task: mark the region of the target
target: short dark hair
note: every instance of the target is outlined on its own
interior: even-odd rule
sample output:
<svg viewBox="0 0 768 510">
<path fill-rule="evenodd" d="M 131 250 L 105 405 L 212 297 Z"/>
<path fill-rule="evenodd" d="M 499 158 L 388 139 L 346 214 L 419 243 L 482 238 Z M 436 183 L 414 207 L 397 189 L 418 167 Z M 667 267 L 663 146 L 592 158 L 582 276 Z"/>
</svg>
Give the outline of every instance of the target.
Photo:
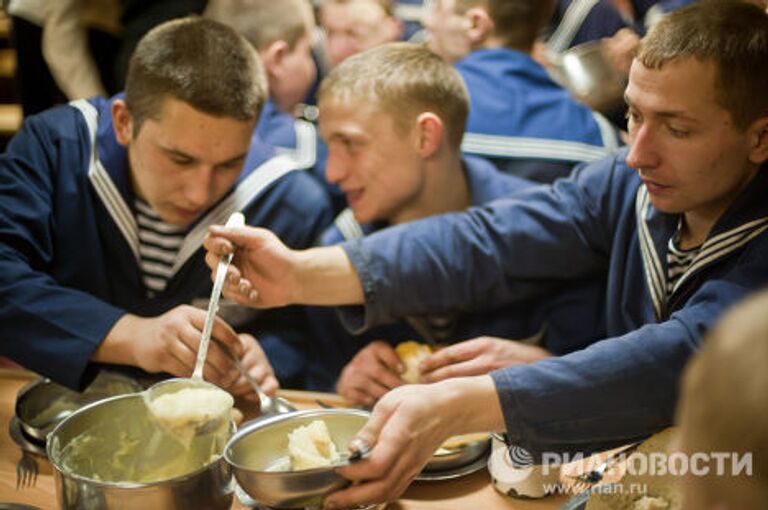
<svg viewBox="0 0 768 510">
<path fill-rule="evenodd" d="M 291 51 L 302 37 L 309 36 L 307 19 L 311 14 L 311 5 L 305 0 L 210 0 L 204 15 L 208 18 L 221 22 L 233 28 L 253 44 L 257 50 L 261 50 L 273 43 L 281 40 L 286 42 Z"/>
<path fill-rule="evenodd" d="M 474 7 L 484 7 L 495 26 L 494 35 L 500 38 L 505 47 L 526 51 L 530 51 L 535 41 L 552 16 L 554 8 L 554 0 L 456 0 L 454 11 L 462 15 Z"/>
<path fill-rule="evenodd" d="M 163 23 L 146 34 L 139 43 L 130 61 L 125 90 L 125 100 L 133 118 L 133 130 L 136 135 L 144 121 L 158 116 L 165 98 L 175 98 L 206 114 L 219 117 L 229 117 L 239 120 L 256 120 L 268 96 L 267 81 L 257 53 L 250 43 L 226 25 L 196 16 L 191 16 Z"/>
<path fill-rule="evenodd" d="M 740 129 L 746 129 L 755 119 L 768 115 L 768 24 L 768 14 L 751 3 L 735 0 L 711 0 L 698 3 L 674 11 L 662 18 L 641 42 L 636 58 L 647 68 L 659 69 L 666 63 L 675 59 L 695 58 L 700 61 L 713 61 L 716 66 L 715 87 L 716 99 L 720 105 L 730 113 L 735 126 Z"/>
<path fill-rule="evenodd" d="M 457 71 L 449 64 L 424 46 L 402 42 L 381 45 L 350 57 L 334 68 L 323 81 L 318 96 L 320 103 L 329 100 L 356 100 L 363 99 L 379 111 L 393 118 L 398 129 L 406 131 L 419 114 L 428 111 L 440 117 L 444 124 L 448 142 L 458 151 L 465 130 L 469 107 L 469 97 L 463 81 Z"/>
</svg>

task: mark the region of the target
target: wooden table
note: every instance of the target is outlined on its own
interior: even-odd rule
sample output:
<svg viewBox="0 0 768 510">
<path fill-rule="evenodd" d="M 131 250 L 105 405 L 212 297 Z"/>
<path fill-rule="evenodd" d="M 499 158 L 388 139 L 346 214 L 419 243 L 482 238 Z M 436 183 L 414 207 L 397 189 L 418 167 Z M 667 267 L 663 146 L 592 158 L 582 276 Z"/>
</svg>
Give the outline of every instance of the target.
<svg viewBox="0 0 768 510">
<path fill-rule="evenodd" d="M 437 482 L 415 482 L 397 502 L 388 505 L 386 510 L 461 510 L 465 509 L 480 510 L 492 509 L 509 510 L 558 510 L 569 497 L 563 496 L 554 496 L 538 500 L 519 500 L 504 496 L 493 490 L 487 470 L 481 471 L 456 480 Z M 15 466 L 20 457 L 19 449 L 8 434 L 9 421 L 13 415 L 16 394 L 23 385 L 38 376 L 27 371 L 0 368 L 0 502 L 13 502 L 34 505 L 46 510 L 56 509 L 57 505 L 51 465 L 45 460 L 39 459 L 40 473 L 35 487 L 19 490 L 15 489 L 16 479 Z M 301 408 L 317 407 L 316 398 L 333 405 L 343 404 L 341 398 L 335 395 L 285 390 L 279 393 Z M 232 510 L 247 510 L 236 499 Z M 246 417 L 254 411 L 243 408 Z"/>
</svg>

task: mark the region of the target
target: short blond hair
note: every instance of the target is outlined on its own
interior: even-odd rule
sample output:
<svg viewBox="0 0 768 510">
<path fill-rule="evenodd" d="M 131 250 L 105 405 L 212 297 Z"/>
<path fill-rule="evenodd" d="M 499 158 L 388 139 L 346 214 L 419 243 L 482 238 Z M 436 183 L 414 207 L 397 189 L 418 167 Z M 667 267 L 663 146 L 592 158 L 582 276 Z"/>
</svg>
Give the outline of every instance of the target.
<svg viewBox="0 0 768 510">
<path fill-rule="evenodd" d="M 385 13 L 389 16 L 394 16 L 395 10 L 395 0 L 362 0 L 379 5 Z M 326 4 L 339 4 L 344 5 L 354 3 L 361 0 L 321 0 L 320 5 L 321 7 Z"/>
<path fill-rule="evenodd" d="M 293 49 L 301 38 L 308 36 L 307 15 L 311 8 L 307 0 L 209 0 L 204 16 L 227 25 L 233 28 L 247 39 L 257 50 L 262 50 L 277 41 L 285 41 L 290 49 Z"/>
<path fill-rule="evenodd" d="M 730 477 L 730 471 L 724 476 L 709 476 L 695 486 L 710 501 L 725 501 L 724 496 L 728 498 L 729 508 L 757 508 L 755 502 L 768 503 L 768 414 L 766 408 L 768 393 L 768 372 L 766 368 L 768 351 L 768 291 L 763 291 L 748 298 L 727 312 L 707 336 L 700 351 L 685 370 L 681 400 L 678 409 L 678 421 L 680 425 L 680 444 L 687 453 L 708 452 L 726 452 L 740 455 L 753 454 L 753 471 L 751 476 Z"/>
<path fill-rule="evenodd" d="M 322 116 L 322 102 L 330 101 L 364 100 L 378 111 L 392 117 L 401 133 L 408 131 L 419 114 L 427 111 L 436 114 L 443 122 L 449 143 L 458 150 L 464 133 L 469 107 L 469 97 L 462 79 L 451 66 L 424 46 L 402 42 L 384 44 L 348 58 L 336 67 L 322 82 L 318 96 Z"/>
</svg>

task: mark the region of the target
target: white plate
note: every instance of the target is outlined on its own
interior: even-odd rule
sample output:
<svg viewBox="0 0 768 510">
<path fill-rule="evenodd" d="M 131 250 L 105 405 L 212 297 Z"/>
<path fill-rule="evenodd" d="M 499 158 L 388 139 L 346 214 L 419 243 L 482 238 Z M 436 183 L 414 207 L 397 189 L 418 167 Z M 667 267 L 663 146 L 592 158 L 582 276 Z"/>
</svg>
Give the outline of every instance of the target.
<svg viewBox="0 0 768 510">
<path fill-rule="evenodd" d="M 485 453 L 469 464 L 451 469 L 436 471 L 423 471 L 415 477 L 415 481 L 441 481 L 454 479 L 474 473 L 482 469 L 487 467 L 487 463 L 490 452 L 490 447 Z"/>
</svg>

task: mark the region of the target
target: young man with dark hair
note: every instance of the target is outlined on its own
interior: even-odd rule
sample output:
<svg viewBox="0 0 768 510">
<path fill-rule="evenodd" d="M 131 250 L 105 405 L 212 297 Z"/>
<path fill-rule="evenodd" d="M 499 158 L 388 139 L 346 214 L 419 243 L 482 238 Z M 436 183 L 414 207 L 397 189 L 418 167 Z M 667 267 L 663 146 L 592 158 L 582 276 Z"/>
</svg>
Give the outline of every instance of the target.
<svg viewBox="0 0 768 510">
<path fill-rule="evenodd" d="M 768 282 L 768 95 L 768 14 L 746 2 L 725 0 L 696 4 L 667 14 L 646 36 L 633 63 L 626 94 L 629 111 L 630 149 L 579 169 L 548 187 L 537 187 L 468 212 L 420 220 L 335 247 L 288 251 L 270 232 L 254 229 L 212 229 L 206 243 L 209 267 L 222 254 L 239 247 L 226 295 L 255 306 L 277 306 L 289 303 L 366 305 L 341 309 L 348 326 L 360 328 L 405 315 L 522 302 L 539 294 L 541 282 L 604 274 L 608 282 L 606 295 L 592 306 L 604 307 L 607 337 L 571 354 L 504 368 L 485 375 L 450 379 L 431 385 L 398 387 L 378 401 L 369 424 L 360 432 L 361 439 L 375 445 L 370 458 L 339 471 L 357 484 L 327 498 L 330 509 L 389 499 L 401 493 L 446 437 L 465 432 L 504 430 L 509 440 L 539 458 L 546 452 L 591 452 L 637 441 L 672 424 L 682 368 L 698 347 L 702 337 L 725 309 Z"/>
<path fill-rule="evenodd" d="M 195 299 L 209 297 L 211 282 L 202 257 L 201 242 L 208 225 L 223 222 L 234 211 L 243 211 L 249 224 L 277 229 L 293 247 L 309 246 L 329 219 L 327 199 L 311 177 L 301 174 L 292 158 L 264 153 L 261 165 L 242 169 L 254 128 L 267 96 L 267 81 L 257 54 L 248 42 L 225 25 L 200 18 L 186 18 L 165 23 L 146 34 L 132 57 L 124 96 L 76 101 L 28 119 L 0 159 L 0 351 L 24 366 L 70 387 L 81 388 L 92 378 L 99 363 L 133 365 L 148 371 L 190 376 L 206 313 L 188 305 Z M 277 384 L 257 342 L 249 335 L 238 335 L 227 323 L 217 318 L 212 335 L 230 346 L 256 378 L 272 391 Z M 214 347 L 209 354 L 205 377 L 237 394 L 249 389 L 223 352 Z M 266 313 L 247 331 L 254 332 L 291 323 L 291 313 Z"/>
<path fill-rule="evenodd" d="M 436 0 L 424 21 L 430 36 L 427 43 L 431 49 L 455 65 L 467 85 L 470 95 L 470 113 L 462 149 L 466 153 L 487 158 L 503 171 L 540 182 L 552 182 L 555 178 L 568 175 L 575 164 L 601 158 L 619 146 L 617 132 L 606 119 L 571 97 L 570 93 L 554 82 L 543 67 L 532 58 L 533 45 L 540 31 L 550 17 L 553 6 L 551 0 Z"/>
</svg>

